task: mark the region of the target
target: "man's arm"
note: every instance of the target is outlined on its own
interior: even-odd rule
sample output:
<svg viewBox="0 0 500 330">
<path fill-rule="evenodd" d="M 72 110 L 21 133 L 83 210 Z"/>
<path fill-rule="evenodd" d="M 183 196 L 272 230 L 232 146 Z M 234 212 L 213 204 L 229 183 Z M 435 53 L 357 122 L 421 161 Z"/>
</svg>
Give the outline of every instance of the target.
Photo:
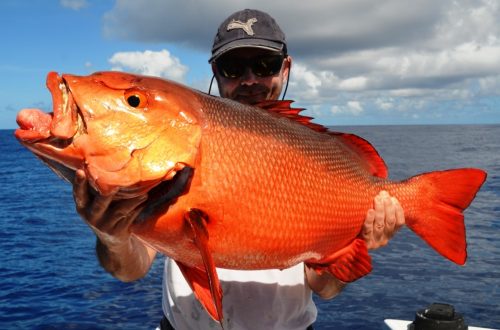
<svg viewBox="0 0 500 330">
<path fill-rule="evenodd" d="M 306 280 L 309 286 L 313 292 L 323 299 L 331 299 L 338 295 L 343 289 L 347 284 L 341 281 L 329 273 L 325 271 L 319 274 L 314 269 L 309 267 L 310 266 L 305 265 L 305 274 Z"/>
<path fill-rule="evenodd" d="M 83 170 L 77 170 L 73 190 L 73 194 L 77 211 L 94 232 L 96 236 L 96 251 L 98 259 L 102 267 L 116 278 L 126 282 L 136 280 L 144 276 L 149 270 L 156 255 L 156 251 L 147 246 L 130 234 L 130 226 L 143 208 L 142 204 L 147 198 L 147 194 L 135 198 L 113 201 L 113 195 L 107 196 L 97 195 L 93 198 L 90 193 L 87 179 Z"/>
<path fill-rule="evenodd" d="M 365 241 L 369 250 L 376 249 L 386 245 L 390 239 L 399 229 L 405 222 L 404 211 L 396 198 L 392 197 L 385 191 L 381 191 L 374 199 L 374 209 L 368 210 L 360 235 Z M 305 265 L 305 272 L 306 279 L 311 289 L 323 299 L 331 299 L 340 293 L 346 284 L 327 272 L 319 274 L 313 269 Z"/>
</svg>

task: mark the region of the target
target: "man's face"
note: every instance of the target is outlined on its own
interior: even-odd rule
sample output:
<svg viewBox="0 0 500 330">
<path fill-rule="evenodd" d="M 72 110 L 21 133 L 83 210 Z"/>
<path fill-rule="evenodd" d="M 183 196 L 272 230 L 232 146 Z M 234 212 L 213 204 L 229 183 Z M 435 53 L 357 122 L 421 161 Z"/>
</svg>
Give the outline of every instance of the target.
<svg viewBox="0 0 500 330">
<path fill-rule="evenodd" d="M 235 100 L 245 104 L 254 104 L 261 101 L 278 99 L 282 89 L 283 85 L 286 81 L 291 62 L 290 58 L 279 57 L 280 53 L 254 48 L 240 48 L 226 53 L 217 60 L 225 63 L 228 70 L 224 70 L 223 66 L 213 63 L 212 68 L 217 80 L 220 96 Z M 275 74 L 269 75 L 264 74 L 268 65 L 271 66 L 277 62 L 279 60 L 278 68 Z"/>
</svg>

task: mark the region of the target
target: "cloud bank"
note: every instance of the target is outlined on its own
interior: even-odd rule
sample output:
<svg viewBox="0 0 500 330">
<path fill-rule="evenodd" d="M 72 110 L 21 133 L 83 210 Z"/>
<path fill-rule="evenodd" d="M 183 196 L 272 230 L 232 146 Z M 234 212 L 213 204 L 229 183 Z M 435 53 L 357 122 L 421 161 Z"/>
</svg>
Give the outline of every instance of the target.
<svg viewBox="0 0 500 330">
<path fill-rule="evenodd" d="M 476 104 L 480 98 L 500 97 L 500 3 L 495 0 L 419 0 L 413 1 L 387 0 L 349 0 L 305 2 L 297 0 L 271 2 L 262 0 L 244 1 L 220 0 L 200 3 L 193 0 L 149 0 L 146 6 L 142 1 L 118 0 L 113 9 L 104 16 L 104 34 L 109 37 L 137 41 L 174 43 L 206 53 L 208 59 L 212 41 L 219 23 L 232 12 L 245 8 L 256 8 L 269 12 L 278 22 L 287 35 L 290 53 L 294 59 L 289 95 L 313 107 L 326 106 L 331 113 L 356 115 L 373 112 L 382 114 L 392 111 L 404 112 L 410 109 L 432 108 L 436 103 L 454 103 L 457 108 Z M 179 76 L 184 70 L 174 60 L 170 67 L 179 66 Z M 499 111 L 488 108 L 483 111 Z"/>
<path fill-rule="evenodd" d="M 179 59 L 171 55 L 168 50 L 154 51 L 147 50 L 142 52 L 125 52 L 115 53 L 109 60 L 109 62 L 112 66 L 111 70 L 132 72 L 147 75 L 157 76 L 182 82 L 184 81 L 188 68 L 181 63 Z"/>
</svg>

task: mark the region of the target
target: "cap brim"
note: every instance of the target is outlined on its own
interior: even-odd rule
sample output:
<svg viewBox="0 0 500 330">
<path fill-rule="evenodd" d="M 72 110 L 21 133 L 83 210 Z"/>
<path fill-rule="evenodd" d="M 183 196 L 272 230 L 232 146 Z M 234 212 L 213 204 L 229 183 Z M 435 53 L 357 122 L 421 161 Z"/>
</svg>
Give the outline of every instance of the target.
<svg viewBox="0 0 500 330">
<path fill-rule="evenodd" d="M 239 48 L 255 48 L 264 49 L 272 51 L 279 52 L 284 49 L 284 45 L 281 43 L 263 39 L 252 39 L 247 38 L 243 39 L 235 40 L 224 45 L 215 51 L 215 52 L 209 60 L 209 63 L 215 60 L 222 55 L 232 50 Z"/>
</svg>

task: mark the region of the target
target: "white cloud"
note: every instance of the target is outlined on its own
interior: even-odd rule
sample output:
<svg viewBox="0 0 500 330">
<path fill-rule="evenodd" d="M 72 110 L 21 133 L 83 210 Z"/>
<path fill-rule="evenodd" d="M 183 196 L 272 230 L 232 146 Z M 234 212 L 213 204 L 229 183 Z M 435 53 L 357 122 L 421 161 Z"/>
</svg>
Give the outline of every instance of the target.
<svg viewBox="0 0 500 330">
<path fill-rule="evenodd" d="M 195 2 L 191 0 L 148 0 L 148 7 L 136 0 L 117 0 L 115 6 L 104 18 L 104 32 L 108 37 L 145 42 L 171 43 L 205 52 L 208 59 L 213 38 L 220 22 L 233 12 L 245 8 L 258 8 L 268 12 L 275 18 L 286 33 L 290 52 L 294 59 L 288 96 L 317 109 L 321 105 L 335 113 L 359 115 L 373 108 L 386 112 L 417 109 L 421 103 L 458 102 L 481 103 L 480 97 L 487 95 L 500 98 L 500 2 L 496 0 L 418 0 L 414 1 L 386 0 L 344 0 L 304 2 L 300 0 L 289 0 L 286 5 L 266 0 L 220 0 L 216 2 Z M 140 69 L 131 61 L 127 67 Z M 434 109 L 435 105 L 419 109 Z M 354 98 L 358 104 L 350 103 Z"/>
<path fill-rule="evenodd" d="M 479 83 L 480 89 L 483 93 L 484 94 L 494 94 L 498 93 L 499 90 L 500 92 L 500 75 L 497 76 L 489 77 L 479 79 Z"/>
<path fill-rule="evenodd" d="M 128 71 L 146 75 L 158 76 L 178 81 L 183 82 L 188 69 L 188 67 L 182 64 L 178 58 L 172 55 L 168 50 L 154 51 L 147 50 L 142 52 L 123 52 L 115 53 L 109 60 L 113 70 L 122 71 Z"/>
<path fill-rule="evenodd" d="M 384 111 L 388 111 L 393 109 L 394 107 L 393 99 L 389 98 L 390 99 L 382 98 L 377 98 L 375 101 L 375 105 L 380 109 Z"/>
<path fill-rule="evenodd" d="M 348 78 L 340 82 L 339 87 L 340 90 L 349 91 L 360 91 L 365 89 L 367 85 L 368 79 L 367 77 L 359 76 L 360 77 L 356 77 Z"/>
<path fill-rule="evenodd" d="M 298 96 L 301 99 L 308 100 L 312 100 L 316 99 L 319 95 L 320 89 L 323 83 L 323 80 L 320 73 L 311 71 L 305 66 L 299 63 L 294 63 L 292 69 L 290 79 L 290 86 L 289 88 L 291 93 Z"/>
<path fill-rule="evenodd" d="M 339 106 L 337 105 L 333 105 L 335 106 L 332 106 L 330 110 L 333 115 L 335 115 L 343 113 L 343 109 Z"/>
<path fill-rule="evenodd" d="M 79 10 L 88 6 L 88 4 L 87 0 L 60 0 L 60 5 L 66 8 L 68 8 L 74 10 Z"/>
<path fill-rule="evenodd" d="M 335 115 L 342 114 L 350 114 L 355 116 L 359 116 L 360 114 L 364 112 L 364 111 L 363 107 L 359 101 L 348 101 L 345 105 L 341 106 L 335 105 L 331 107 L 330 112 Z"/>
<path fill-rule="evenodd" d="M 359 115 L 360 114 L 364 111 L 362 106 L 360 102 L 358 101 L 349 101 L 347 104 L 347 106 L 350 112 L 355 115 Z"/>
</svg>

